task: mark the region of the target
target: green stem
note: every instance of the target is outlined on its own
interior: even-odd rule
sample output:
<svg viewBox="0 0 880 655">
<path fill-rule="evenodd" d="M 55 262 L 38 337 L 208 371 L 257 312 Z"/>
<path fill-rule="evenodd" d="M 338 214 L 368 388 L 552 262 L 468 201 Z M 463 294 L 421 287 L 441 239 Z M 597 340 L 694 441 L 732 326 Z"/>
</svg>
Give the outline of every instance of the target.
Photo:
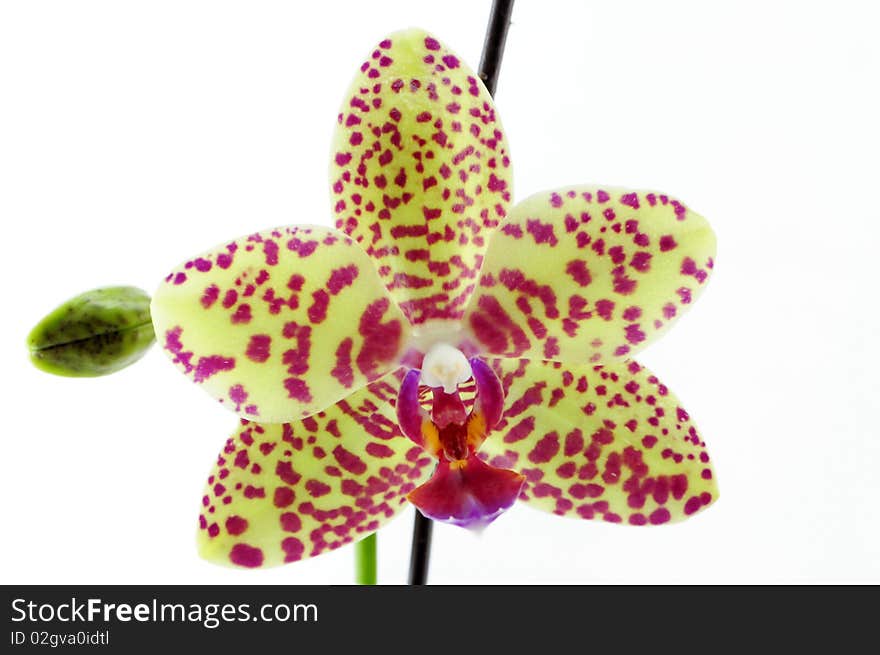
<svg viewBox="0 0 880 655">
<path fill-rule="evenodd" d="M 376 585 L 377 581 L 377 566 L 376 562 L 377 544 L 377 535 L 374 533 L 355 544 L 356 578 L 356 583 L 360 585 Z"/>
</svg>

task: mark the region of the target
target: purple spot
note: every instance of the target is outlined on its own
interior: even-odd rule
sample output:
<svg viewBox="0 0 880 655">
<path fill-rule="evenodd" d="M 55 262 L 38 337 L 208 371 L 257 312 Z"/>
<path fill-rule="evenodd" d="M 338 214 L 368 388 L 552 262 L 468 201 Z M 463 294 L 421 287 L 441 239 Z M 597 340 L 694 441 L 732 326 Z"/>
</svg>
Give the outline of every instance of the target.
<svg viewBox="0 0 880 655">
<path fill-rule="evenodd" d="M 625 327 L 625 336 L 628 342 L 632 344 L 638 344 L 645 340 L 646 336 L 644 332 L 640 328 L 639 324 L 631 324 Z"/>
<path fill-rule="evenodd" d="M 615 306 L 615 302 L 605 299 L 603 299 L 596 302 L 596 310 L 599 316 L 609 322 L 612 318 L 612 313 Z"/>
<path fill-rule="evenodd" d="M 373 457 L 382 458 L 386 458 L 391 457 L 395 454 L 393 449 L 385 445 L 374 442 L 369 442 L 366 447 L 366 452 Z"/>
<path fill-rule="evenodd" d="M 306 382 L 297 378 L 289 378 L 284 381 L 284 386 L 288 393 L 289 397 L 304 403 L 308 403 L 312 401 L 312 397 L 308 386 Z"/>
<path fill-rule="evenodd" d="M 330 486 L 322 482 L 313 479 L 307 481 L 305 485 L 306 490 L 309 494 L 311 496 L 315 498 L 321 497 L 327 495 L 331 490 Z"/>
<path fill-rule="evenodd" d="M 322 323 L 326 317 L 328 305 L 329 305 L 329 296 L 324 289 L 319 289 L 313 293 L 313 302 L 308 311 L 308 317 L 311 323 Z"/>
<path fill-rule="evenodd" d="M 542 438 L 529 453 L 528 458 L 532 463 L 545 463 L 549 461 L 559 452 L 560 448 L 559 437 L 557 433 L 551 432 Z"/>
<path fill-rule="evenodd" d="M 229 516 L 225 522 L 226 531 L 231 535 L 239 535 L 246 531 L 248 524 L 247 520 L 238 516 Z"/>
<path fill-rule="evenodd" d="M 243 543 L 239 543 L 234 545 L 230 552 L 229 558 L 231 562 L 237 565 L 250 568 L 258 567 L 262 565 L 264 559 L 262 550 Z"/>
<path fill-rule="evenodd" d="M 677 244 L 675 240 L 672 235 L 665 235 L 660 238 L 659 244 L 661 252 L 666 252 L 673 249 L 677 247 Z"/>
<path fill-rule="evenodd" d="M 300 560 L 302 558 L 305 548 L 301 541 L 295 537 L 288 537 L 281 542 L 281 546 L 285 553 L 285 562 L 291 562 Z"/>
<path fill-rule="evenodd" d="M 197 364 L 194 377 L 194 382 L 199 383 L 203 382 L 217 373 L 234 369 L 235 365 L 235 359 L 215 355 L 207 357 L 200 358 Z"/>
<path fill-rule="evenodd" d="M 266 265 L 273 266 L 278 264 L 278 253 L 279 249 L 277 243 L 272 240 L 266 240 L 263 245 L 264 254 L 266 259 Z"/>
<path fill-rule="evenodd" d="M 366 472 L 367 468 L 363 461 L 354 454 L 348 451 L 340 445 L 333 450 L 334 457 L 341 467 L 353 474 L 360 475 Z"/>
<path fill-rule="evenodd" d="M 569 275 L 582 287 L 589 285 L 592 279 L 586 264 L 583 260 L 571 260 L 566 267 L 566 273 Z"/>
<path fill-rule="evenodd" d="M 537 219 L 527 219 L 527 230 L 533 237 L 537 244 L 547 243 L 552 246 L 557 246 L 558 240 L 554 232 L 552 224 L 544 223 Z"/>
<path fill-rule="evenodd" d="M 620 201 L 621 203 L 634 209 L 639 209 L 639 203 L 638 198 L 636 193 L 629 193 L 621 196 Z"/>
<path fill-rule="evenodd" d="M 281 513 L 280 520 L 280 526 L 283 531 L 293 533 L 299 531 L 302 526 L 301 520 L 297 514 L 290 512 Z"/>
<path fill-rule="evenodd" d="M 352 264 L 343 268 L 333 270 L 327 283 L 327 287 L 331 294 L 336 295 L 344 288 L 352 285 L 358 276 L 358 269 L 356 265 Z"/>
<path fill-rule="evenodd" d="M 685 505 L 684 509 L 685 515 L 690 515 L 698 511 L 701 507 L 702 503 L 699 497 L 694 496 L 689 498 Z"/>
<path fill-rule="evenodd" d="M 219 296 L 219 288 L 215 285 L 211 285 L 205 289 L 200 301 L 202 305 L 205 309 L 209 309 L 217 300 Z"/>
<path fill-rule="evenodd" d="M 489 190 L 493 192 L 497 192 L 502 191 L 507 187 L 507 183 L 503 180 L 496 177 L 494 173 L 490 173 L 490 177 L 487 185 Z"/>
<path fill-rule="evenodd" d="M 297 484 L 301 478 L 301 475 L 292 468 L 292 465 L 289 461 L 277 462 L 275 473 L 281 480 L 289 485 L 293 486 Z"/>
<path fill-rule="evenodd" d="M 252 335 L 246 350 L 246 356 L 253 361 L 261 363 L 266 361 L 270 356 L 271 337 L 268 335 Z"/>
<path fill-rule="evenodd" d="M 455 56 L 451 55 L 446 55 L 442 57 L 442 60 L 446 66 L 450 69 L 454 69 L 460 66 L 459 60 Z"/>
<path fill-rule="evenodd" d="M 233 324 L 249 323 L 252 318 L 251 314 L 251 310 L 250 306 L 246 304 L 243 304 L 238 307 L 236 311 L 231 318 Z"/>
<path fill-rule="evenodd" d="M 640 272 L 647 272 L 650 268 L 650 264 L 652 256 L 651 253 L 644 251 L 638 251 L 633 255 L 630 266 Z"/>
<path fill-rule="evenodd" d="M 641 308 L 637 306 L 631 306 L 624 311 L 622 315 L 624 320 L 632 322 L 640 318 L 642 314 Z"/>
</svg>

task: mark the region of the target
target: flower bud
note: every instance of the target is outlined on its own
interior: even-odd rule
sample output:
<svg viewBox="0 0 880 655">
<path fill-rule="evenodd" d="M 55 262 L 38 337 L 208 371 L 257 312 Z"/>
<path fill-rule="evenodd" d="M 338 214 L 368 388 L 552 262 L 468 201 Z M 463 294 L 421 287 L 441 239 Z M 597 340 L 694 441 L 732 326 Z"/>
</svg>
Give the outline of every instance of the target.
<svg viewBox="0 0 880 655">
<path fill-rule="evenodd" d="M 52 374 L 71 377 L 94 377 L 111 374 L 139 360 L 155 340 L 150 313 L 150 297 L 142 290 L 132 287 L 107 287 L 88 291 L 64 303 L 44 318 L 30 333 L 27 340 L 32 362 L 39 369 Z"/>
</svg>

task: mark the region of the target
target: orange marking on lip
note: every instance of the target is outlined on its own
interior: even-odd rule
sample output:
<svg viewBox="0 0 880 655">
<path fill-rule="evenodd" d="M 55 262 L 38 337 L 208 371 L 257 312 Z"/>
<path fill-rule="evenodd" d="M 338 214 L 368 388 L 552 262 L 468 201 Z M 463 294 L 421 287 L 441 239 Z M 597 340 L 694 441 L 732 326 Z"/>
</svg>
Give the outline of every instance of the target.
<svg viewBox="0 0 880 655">
<path fill-rule="evenodd" d="M 487 431 L 486 420 L 482 413 L 474 411 L 470 416 L 467 421 L 466 427 L 467 431 L 467 445 L 475 452 L 487 437 Z"/>
<path fill-rule="evenodd" d="M 443 449 L 439 436 L 439 430 L 431 421 L 427 420 L 422 422 L 421 429 L 423 440 L 423 448 L 435 457 L 439 457 Z"/>
</svg>

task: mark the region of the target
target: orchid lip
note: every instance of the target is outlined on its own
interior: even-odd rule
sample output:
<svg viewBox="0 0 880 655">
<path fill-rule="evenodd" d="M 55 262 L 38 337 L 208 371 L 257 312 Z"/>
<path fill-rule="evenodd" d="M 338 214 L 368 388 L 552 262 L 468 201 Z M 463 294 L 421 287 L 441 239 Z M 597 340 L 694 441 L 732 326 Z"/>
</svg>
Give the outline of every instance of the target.
<svg viewBox="0 0 880 655">
<path fill-rule="evenodd" d="M 473 529 L 485 527 L 513 504 L 524 484 L 524 476 L 513 471 L 496 467 L 480 460 L 477 453 L 490 432 L 498 423 L 502 414 L 504 394 L 502 386 L 493 369 L 477 356 L 467 359 L 462 352 L 446 343 L 437 343 L 424 356 L 421 369 L 410 369 L 403 379 L 396 406 L 399 426 L 404 434 L 437 460 L 437 466 L 431 478 L 407 496 L 426 517 Z M 459 393 L 458 384 L 472 378 L 476 389 L 473 406 L 469 412 Z M 433 397 L 430 412 L 422 407 L 419 395 L 419 386 L 433 387 Z"/>
<path fill-rule="evenodd" d="M 497 468 L 487 464 L 474 455 L 470 453 L 466 458 L 452 461 L 441 461 L 430 480 L 418 487 L 408 495 L 408 499 L 427 517 L 474 530 L 482 530 L 513 505 L 519 495 L 526 477 L 511 470 Z"/>
</svg>

